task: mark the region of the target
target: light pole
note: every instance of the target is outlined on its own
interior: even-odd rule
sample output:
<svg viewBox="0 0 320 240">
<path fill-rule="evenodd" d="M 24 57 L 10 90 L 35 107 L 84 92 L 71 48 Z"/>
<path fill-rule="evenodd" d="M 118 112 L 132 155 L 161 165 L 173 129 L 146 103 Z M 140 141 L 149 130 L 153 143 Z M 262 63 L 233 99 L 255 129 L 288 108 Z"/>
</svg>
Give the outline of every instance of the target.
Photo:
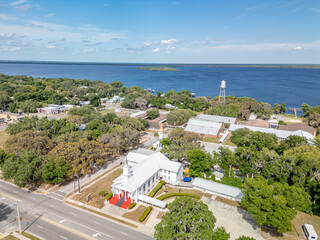
<svg viewBox="0 0 320 240">
<path fill-rule="evenodd" d="M 22 233 L 21 229 L 21 225 L 20 216 L 19 209 L 18 200 L 17 202 L 13 202 L 12 204 L 17 207 L 17 215 L 18 219 L 19 233 L 21 234 Z"/>
</svg>

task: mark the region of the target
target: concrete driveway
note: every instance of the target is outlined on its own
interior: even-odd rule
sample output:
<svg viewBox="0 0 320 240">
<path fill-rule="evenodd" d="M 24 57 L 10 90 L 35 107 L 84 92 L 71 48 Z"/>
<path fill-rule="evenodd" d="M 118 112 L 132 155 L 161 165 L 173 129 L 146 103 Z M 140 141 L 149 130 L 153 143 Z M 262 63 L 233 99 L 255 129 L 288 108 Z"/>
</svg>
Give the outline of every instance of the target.
<svg viewBox="0 0 320 240">
<path fill-rule="evenodd" d="M 230 240 L 234 240 L 241 236 L 247 236 L 255 238 L 257 240 L 261 240 L 265 239 L 260 235 L 260 228 L 256 221 L 252 217 L 250 213 L 242 209 L 225 204 L 221 202 L 215 200 L 216 195 L 211 198 L 203 197 L 202 201 L 207 204 L 209 208 L 213 213 L 217 220 L 215 226 L 218 227 L 225 227 L 226 231 L 230 233 Z"/>
</svg>

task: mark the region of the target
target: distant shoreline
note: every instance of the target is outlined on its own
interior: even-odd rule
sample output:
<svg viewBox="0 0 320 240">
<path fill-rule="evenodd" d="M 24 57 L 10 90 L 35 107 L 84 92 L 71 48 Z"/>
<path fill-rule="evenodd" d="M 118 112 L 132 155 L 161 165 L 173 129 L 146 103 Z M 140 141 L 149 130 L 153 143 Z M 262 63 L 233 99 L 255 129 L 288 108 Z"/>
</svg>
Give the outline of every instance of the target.
<svg viewBox="0 0 320 240">
<path fill-rule="evenodd" d="M 305 69 L 320 69 L 320 64 L 188 64 L 166 63 L 124 63 L 102 62 L 78 62 L 56 61 L 24 61 L 4 60 L 0 60 L 0 64 L 46 64 L 69 65 L 107 65 L 130 66 L 154 67 L 169 67 L 167 66 L 174 67 L 224 67 L 247 68 L 284 68 Z"/>
</svg>

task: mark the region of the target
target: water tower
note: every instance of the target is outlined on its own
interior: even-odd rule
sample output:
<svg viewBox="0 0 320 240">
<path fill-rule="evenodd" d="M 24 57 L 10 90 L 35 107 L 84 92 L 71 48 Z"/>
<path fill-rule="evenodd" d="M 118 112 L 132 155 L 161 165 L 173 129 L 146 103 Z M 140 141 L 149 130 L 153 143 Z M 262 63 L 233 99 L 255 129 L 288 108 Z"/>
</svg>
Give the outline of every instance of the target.
<svg viewBox="0 0 320 240">
<path fill-rule="evenodd" d="M 225 96 L 226 82 L 227 81 L 223 80 L 222 79 L 220 87 L 219 102 L 223 105 L 225 105 L 225 100 L 226 102 Z"/>
</svg>

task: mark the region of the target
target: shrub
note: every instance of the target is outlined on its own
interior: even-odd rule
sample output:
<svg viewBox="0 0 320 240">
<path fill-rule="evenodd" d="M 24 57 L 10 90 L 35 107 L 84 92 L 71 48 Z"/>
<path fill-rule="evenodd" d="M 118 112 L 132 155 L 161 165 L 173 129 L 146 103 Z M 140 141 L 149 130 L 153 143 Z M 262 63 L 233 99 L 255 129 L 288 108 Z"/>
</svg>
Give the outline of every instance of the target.
<svg viewBox="0 0 320 240">
<path fill-rule="evenodd" d="M 287 123 L 282 120 L 279 120 L 278 124 L 281 125 L 287 125 Z"/>
<path fill-rule="evenodd" d="M 195 194 L 181 193 L 170 193 L 162 195 L 157 198 L 158 200 L 162 200 L 172 197 L 178 197 L 183 196 L 190 197 L 198 199 L 200 199 L 200 196 Z"/>
<path fill-rule="evenodd" d="M 136 203 L 137 202 L 132 202 L 129 206 L 128 208 L 131 209 L 135 207 Z"/>
<path fill-rule="evenodd" d="M 103 197 L 107 196 L 108 193 L 106 191 L 102 190 L 98 192 L 98 196 L 105 196 Z"/>
<path fill-rule="evenodd" d="M 112 198 L 113 194 L 111 191 L 108 195 L 107 193 L 106 199 L 109 200 Z"/>
<path fill-rule="evenodd" d="M 156 194 L 162 187 L 165 183 L 165 181 L 161 180 L 154 188 L 148 195 L 150 197 L 152 197 L 156 195 Z"/>
<path fill-rule="evenodd" d="M 149 206 L 143 213 L 139 218 L 139 222 L 143 222 L 149 214 L 153 208 L 152 206 Z"/>
</svg>

